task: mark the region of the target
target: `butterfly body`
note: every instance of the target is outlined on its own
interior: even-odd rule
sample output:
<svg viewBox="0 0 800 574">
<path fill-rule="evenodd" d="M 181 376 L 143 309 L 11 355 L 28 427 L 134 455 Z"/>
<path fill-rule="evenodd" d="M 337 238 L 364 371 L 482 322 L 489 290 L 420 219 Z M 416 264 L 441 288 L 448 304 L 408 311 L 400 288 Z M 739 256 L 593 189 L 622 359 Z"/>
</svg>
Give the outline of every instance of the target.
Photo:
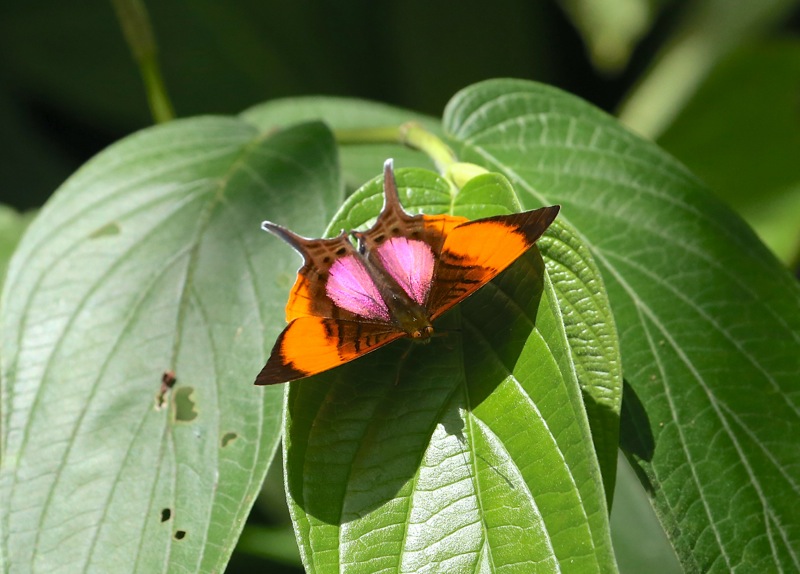
<svg viewBox="0 0 800 574">
<path fill-rule="evenodd" d="M 490 280 L 532 246 L 558 213 L 558 206 L 471 221 L 466 218 L 446 215 L 409 215 L 401 207 L 390 159 L 384 167 L 384 207 L 375 224 L 368 231 L 345 233 L 330 239 L 306 239 L 272 222 L 264 222 L 261 227 L 283 239 L 302 255 L 304 260 L 286 306 L 286 319 L 289 324 L 279 337 L 266 365 L 256 379 L 256 384 L 274 384 L 309 376 L 342 364 L 404 336 L 421 341 L 427 341 L 434 333 L 433 321 Z"/>
</svg>

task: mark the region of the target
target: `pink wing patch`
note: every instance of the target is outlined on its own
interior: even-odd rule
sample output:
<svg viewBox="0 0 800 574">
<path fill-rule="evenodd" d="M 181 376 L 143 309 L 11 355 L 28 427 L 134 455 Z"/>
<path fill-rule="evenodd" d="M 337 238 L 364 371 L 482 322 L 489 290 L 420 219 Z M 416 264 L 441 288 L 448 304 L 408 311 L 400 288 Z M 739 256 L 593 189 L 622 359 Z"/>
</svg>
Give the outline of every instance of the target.
<svg viewBox="0 0 800 574">
<path fill-rule="evenodd" d="M 418 240 L 411 240 L 405 237 L 393 237 L 378 248 L 377 253 L 384 268 L 412 299 L 421 305 L 425 305 L 432 281 L 435 261 L 433 252 L 425 242 Z"/>
<path fill-rule="evenodd" d="M 329 270 L 329 276 L 326 286 L 326 294 L 340 307 L 357 315 L 372 319 L 380 319 L 389 323 L 390 319 L 389 310 L 364 265 L 353 254 L 336 260 Z"/>
</svg>

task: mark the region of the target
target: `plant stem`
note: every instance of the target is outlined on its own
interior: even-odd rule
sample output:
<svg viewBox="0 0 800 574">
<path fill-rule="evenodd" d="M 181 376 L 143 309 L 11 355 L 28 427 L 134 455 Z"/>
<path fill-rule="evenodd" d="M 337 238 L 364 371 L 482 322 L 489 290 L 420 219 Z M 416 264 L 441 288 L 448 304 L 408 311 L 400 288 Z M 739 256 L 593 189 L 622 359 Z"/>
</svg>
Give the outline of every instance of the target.
<svg viewBox="0 0 800 574">
<path fill-rule="evenodd" d="M 138 65 L 143 80 L 152 117 L 157 124 L 173 119 L 174 111 L 166 91 L 157 58 L 157 46 L 146 8 L 141 0 L 112 0 L 123 33 L 133 56 Z"/>
<path fill-rule="evenodd" d="M 399 126 L 343 130 L 336 130 L 335 135 L 337 142 L 344 145 L 355 144 L 398 143 L 421 151 L 430 157 L 435 164 L 437 169 L 441 173 L 446 173 L 449 167 L 458 161 L 455 155 L 445 142 L 416 122 L 409 122 Z"/>
<path fill-rule="evenodd" d="M 438 172 L 448 180 L 456 189 L 460 189 L 468 181 L 476 176 L 487 172 L 486 168 L 470 163 L 460 162 L 450 147 L 436 135 L 432 133 L 416 122 L 408 122 L 399 126 L 345 130 L 338 130 L 334 132 L 337 142 L 342 145 L 365 144 L 396 143 L 416 149 L 426 154 L 434 163 Z"/>
</svg>

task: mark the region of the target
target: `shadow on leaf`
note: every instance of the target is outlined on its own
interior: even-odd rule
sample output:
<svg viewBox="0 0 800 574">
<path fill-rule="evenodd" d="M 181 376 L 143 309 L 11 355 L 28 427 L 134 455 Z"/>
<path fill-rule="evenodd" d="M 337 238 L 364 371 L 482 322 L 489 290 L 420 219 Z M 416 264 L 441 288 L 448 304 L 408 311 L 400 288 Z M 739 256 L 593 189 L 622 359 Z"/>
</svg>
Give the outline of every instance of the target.
<svg viewBox="0 0 800 574">
<path fill-rule="evenodd" d="M 433 338 L 429 344 L 407 348 L 411 341 L 393 344 L 334 370 L 293 384 L 287 394 L 288 424 L 285 438 L 287 487 L 293 504 L 306 516 L 295 519 L 341 526 L 377 512 L 405 514 L 410 511 L 409 499 L 415 492 L 423 467 L 430 469 L 441 457 L 442 465 L 435 468 L 445 484 L 448 476 L 474 476 L 473 446 L 465 434 L 465 417 L 494 391 L 512 372 L 534 327 L 543 289 L 543 262 L 535 248 L 475 295 L 438 320 L 435 328 L 445 335 Z M 403 523 L 386 515 L 387 523 Z"/>
</svg>

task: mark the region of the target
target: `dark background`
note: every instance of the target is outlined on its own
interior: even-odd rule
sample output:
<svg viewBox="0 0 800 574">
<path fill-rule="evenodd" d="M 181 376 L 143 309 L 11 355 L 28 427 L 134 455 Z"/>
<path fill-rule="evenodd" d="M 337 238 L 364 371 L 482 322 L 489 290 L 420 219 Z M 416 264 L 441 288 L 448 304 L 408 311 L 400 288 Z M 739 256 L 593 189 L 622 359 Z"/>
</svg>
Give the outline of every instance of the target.
<svg viewBox="0 0 800 574">
<path fill-rule="evenodd" d="M 178 117 L 206 114 L 235 114 L 264 100 L 301 95 L 335 95 L 371 99 L 437 116 L 455 92 L 479 80 L 498 77 L 525 78 L 551 84 L 578 95 L 613 114 L 676 41 L 688 34 L 699 34 L 717 54 L 697 90 L 663 131 L 647 134 L 689 166 L 750 223 L 780 259 L 800 270 L 800 170 L 795 159 L 800 151 L 800 2 L 793 0 L 610 0 L 600 3 L 587 0 L 532 2 L 527 0 L 370 2 L 363 0 L 333 3 L 302 1 L 282 3 L 257 0 L 164 0 L 146 3 L 160 50 L 159 58 L 166 86 Z M 142 82 L 116 16 L 112 0 L 32 0 L 0 3 L 0 203 L 23 211 L 39 206 L 72 172 L 105 146 L 152 123 Z M 592 40 L 592 30 L 618 36 L 624 47 L 616 65 L 603 62 Z M 633 6 L 646 11 L 637 33 L 628 34 L 622 16 L 607 17 L 611 8 L 629 12 Z M 607 10 L 603 24 L 586 25 L 587 6 Z M 687 83 L 679 72 L 667 91 Z M 652 101 L 656 113 L 661 102 Z"/>
<path fill-rule="evenodd" d="M 492 3 L 409 1 L 401 3 L 355 2 L 323 3 L 304 1 L 280 4 L 250 0 L 227 2 L 169 0 L 146 3 L 159 46 L 164 78 L 177 115 L 233 114 L 264 100 L 298 95 L 323 94 L 372 99 L 438 116 L 454 92 L 481 79 L 506 76 L 532 79 L 564 88 L 611 112 L 645 66 L 680 12 L 680 6 L 667 6 L 638 47 L 627 70 L 614 77 L 594 71 L 578 32 L 557 3 L 520 0 L 496 0 Z M 142 83 L 110 2 L 32 0 L 0 7 L 0 153 L 5 158 L 0 166 L 1 202 L 23 209 L 41 205 L 62 181 L 91 156 L 114 141 L 151 123 Z"/>
</svg>

